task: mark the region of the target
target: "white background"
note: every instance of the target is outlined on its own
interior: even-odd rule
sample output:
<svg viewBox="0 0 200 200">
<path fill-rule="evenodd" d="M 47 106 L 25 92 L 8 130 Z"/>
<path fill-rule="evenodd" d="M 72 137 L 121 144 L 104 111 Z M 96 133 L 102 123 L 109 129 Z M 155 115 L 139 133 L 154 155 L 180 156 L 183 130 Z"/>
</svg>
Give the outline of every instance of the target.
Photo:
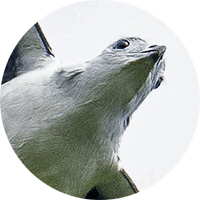
<svg viewBox="0 0 200 200">
<path fill-rule="evenodd" d="M 198 6 L 197 1 L 190 1 L 190 5 L 181 1 L 173 1 L 161 2 L 153 0 L 151 1 L 142 1 L 123 1 L 139 7 L 157 17 L 175 32 L 185 46 L 191 57 L 198 73 L 200 75 L 198 59 L 199 43 L 199 37 L 198 22 L 199 16 L 197 8 Z M 31 25 L 56 9 L 75 1 L 56 1 L 55 3 L 44 0 L 46 1 L 37 1 L 32 2 L 18 1 L 6 1 L 1 8 L 1 67 L 0 69 L 2 74 L 8 58 L 15 45 Z M 66 199 L 66 196 L 46 186 L 32 175 L 21 163 L 10 147 L 1 125 L 1 146 L 1 163 L 0 167 L 1 175 L 1 193 L 2 199 L 20 198 L 21 199 L 42 199 L 44 198 L 53 199 L 57 198 L 62 199 Z M 198 128 L 196 134 L 188 150 L 183 158 L 171 173 L 154 186 L 149 189 L 142 192 L 133 198 L 140 199 L 152 198 L 157 199 L 173 199 L 177 198 L 188 199 L 199 199 L 200 196 L 198 190 L 200 174 L 199 173 L 199 133 L 197 136 Z"/>
</svg>

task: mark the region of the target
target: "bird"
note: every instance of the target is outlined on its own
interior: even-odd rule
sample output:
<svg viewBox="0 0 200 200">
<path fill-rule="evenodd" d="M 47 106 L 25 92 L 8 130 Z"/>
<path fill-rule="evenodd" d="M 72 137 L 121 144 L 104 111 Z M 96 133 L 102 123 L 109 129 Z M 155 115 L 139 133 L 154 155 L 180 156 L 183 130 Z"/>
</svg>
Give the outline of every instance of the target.
<svg viewBox="0 0 200 200">
<path fill-rule="evenodd" d="M 7 63 L 3 76 L 1 86 L 1 111 L 4 128 L 13 149 L 24 165 L 39 179 L 56 190 L 76 197 L 88 199 L 113 199 L 128 196 L 139 192 L 138 188 L 126 172 L 120 165 L 119 150 L 121 139 L 130 121 L 131 116 L 151 91 L 159 87 L 164 78 L 165 64 L 163 56 L 167 47 L 163 45 L 151 45 L 141 38 L 135 37 L 123 37 L 111 44 L 97 57 L 81 64 L 74 65 L 70 67 L 60 61 L 54 54 L 38 22 L 28 30 L 15 47 Z"/>
</svg>

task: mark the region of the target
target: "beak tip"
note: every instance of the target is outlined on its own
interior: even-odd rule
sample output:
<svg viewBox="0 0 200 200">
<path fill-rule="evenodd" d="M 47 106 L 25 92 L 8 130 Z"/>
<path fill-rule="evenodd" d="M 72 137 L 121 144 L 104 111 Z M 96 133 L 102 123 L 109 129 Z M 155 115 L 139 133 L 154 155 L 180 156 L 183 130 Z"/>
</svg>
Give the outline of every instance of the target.
<svg viewBox="0 0 200 200">
<path fill-rule="evenodd" d="M 163 55 L 164 54 L 166 50 L 166 46 L 162 45 L 163 46 L 158 46 L 159 55 Z"/>
</svg>

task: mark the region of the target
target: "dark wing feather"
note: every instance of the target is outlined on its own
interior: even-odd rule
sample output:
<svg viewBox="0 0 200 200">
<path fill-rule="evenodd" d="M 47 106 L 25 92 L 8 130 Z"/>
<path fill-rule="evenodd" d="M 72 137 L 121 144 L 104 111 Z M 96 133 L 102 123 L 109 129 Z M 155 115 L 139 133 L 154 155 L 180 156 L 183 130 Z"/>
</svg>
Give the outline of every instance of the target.
<svg viewBox="0 0 200 200">
<path fill-rule="evenodd" d="M 12 53 L 9 59 L 5 69 L 2 81 L 2 85 L 3 84 L 9 81 L 18 76 L 41 66 L 37 65 L 38 62 L 41 62 L 45 60 L 49 57 L 54 57 L 54 55 L 51 48 L 44 35 L 39 24 L 37 23 L 32 27 L 31 27 L 18 43 Z"/>
</svg>

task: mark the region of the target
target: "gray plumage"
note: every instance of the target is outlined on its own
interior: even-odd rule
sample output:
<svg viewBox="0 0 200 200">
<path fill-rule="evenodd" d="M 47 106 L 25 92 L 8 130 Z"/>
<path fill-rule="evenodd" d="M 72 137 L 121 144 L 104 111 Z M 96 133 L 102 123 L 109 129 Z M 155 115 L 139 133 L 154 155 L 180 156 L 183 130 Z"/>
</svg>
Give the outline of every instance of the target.
<svg viewBox="0 0 200 200">
<path fill-rule="evenodd" d="M 149 93 L 161 83 L 165 66 L 162 58 L 165 51 L 165 46 L 150 46 L 143 40 L 139 38 L 122 38 L 105 49 L 99 56 L 88 62 L 75 66 L 73 70 L 69 71 L 67 66 L 63 66 L 54 56 L 38 24 L 36 24 L 22 38 L 14 50 L 7 64 L 2 82 L 1 95 L 1 108 L 4 127 L 13 148 L 20 159 L 29 170 L 45 183 L 60 191 L 77 197 L 86 198 L 112 199 L 127 196 L 138 192 L 137 188 L 123 169 L 119 167 L 118 149 L 121 137 L 129 122 L 130 115 L 135 111 Z"/>
</svg>

